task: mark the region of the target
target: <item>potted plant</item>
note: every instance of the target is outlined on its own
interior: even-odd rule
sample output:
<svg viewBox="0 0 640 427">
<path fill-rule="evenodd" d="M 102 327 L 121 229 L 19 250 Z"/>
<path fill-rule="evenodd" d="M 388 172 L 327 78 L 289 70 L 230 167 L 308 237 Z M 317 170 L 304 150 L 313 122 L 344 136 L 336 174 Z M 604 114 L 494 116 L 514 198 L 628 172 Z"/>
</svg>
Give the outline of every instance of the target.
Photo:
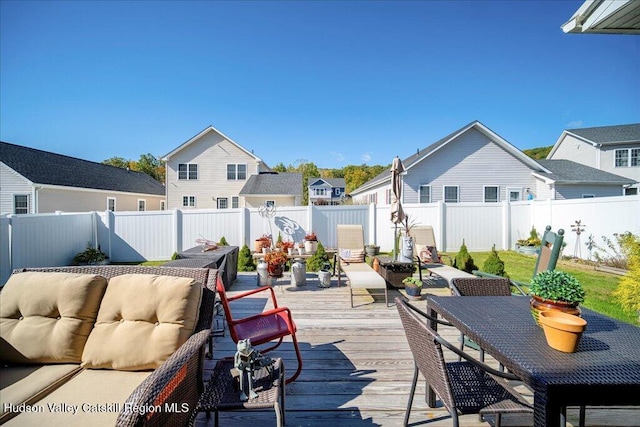
<svg viewBox="0 0 640 427">
<path fill-rule="evenodd" d="M 405 278 L 401 281 L 404 285 L 404 288 L 408 296 L 414 299 L 421 299 L 421 293 L 423 282 L 418 278 L 410 277 Z"/>
<path fill-rule="evenodd" d="M 254 252 L 262 252 L 262 248 L 269 248 L 271 245 L 271 239 L 269 235 L 265 234 L 262 235 L 255 240 L 254 248 Z"/>
<path fill-rule="evenodd" d="M 516 250 L 519 252 L 532 255 L 537 253 L 541 244 L 541 240 L 538 235 L 537 230 L 532 226 L 529 237 L 526 239 L 521 239 L 516 241 Z"/>
<path fill-rule="evenodd" d="M 272 251 L 265 254 L 264 258 L 267 264 L 267 271 L 271 277 L 282 277 L 287 259 L 287 255 L 281 251 Z"/>
<path fill-rule="evenodd" d="M 413 254 L 414 244 L 413 239 L 411 235 L 411 230 L 416 224 L 415 220 L 411 222 L 409 220 L 409 215 L 405 213 L 405 218 L 402 224 L 404 230 L 400 240 L 400 248 L 398 256 L 398 261 L 405 262 L 413 262 Z"/>
<path fill-rule="evenodd" d="M 365 247 L 365 251 L 367 256 L 372 257 L 379 254 L 380 246 L 373 244 L 367 244 Z"/>
<path fill-rule="evenodd" d="M 108 256 L 100 250 L 100 246 L 96 249 L 88 245 L 85 250 L 75 255 L 72 261 L 72 265 L 104 265 L 109 263 Z"/>
<path fill-rule="evenodd" d="M 315 232 L 311 231 L 310 233 L 306 234 L 305 239 L 305 252 L 311 254 L 315 253 L 317 249 L 318 244 L 318 240 L 317 236 Z"/>
<path fill-rule="evenodd" d="M 531 298 L 530 302 L 532 314 L 536 322 L 539 326 L 539 315 L 540 311 L 553 310 L 561 311 L 570 314 L 579 316 L 581 312 L 578 306 L 580 302 L 584 302 L 585 292 L 581 284 L 575 277 L 568 273 L 558 270 L 546 270 L 538 273 L 531 281 L 530 290 Z"/>
</svg>

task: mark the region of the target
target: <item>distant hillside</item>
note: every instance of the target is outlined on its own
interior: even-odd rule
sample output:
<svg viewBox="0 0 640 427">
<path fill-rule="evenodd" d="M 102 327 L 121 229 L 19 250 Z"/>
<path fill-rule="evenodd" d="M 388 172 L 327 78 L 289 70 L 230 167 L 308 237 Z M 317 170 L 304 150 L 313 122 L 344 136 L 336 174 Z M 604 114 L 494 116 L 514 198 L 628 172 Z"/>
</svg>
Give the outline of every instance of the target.
<svg viewBox="0 0 640 427">
<path fill-rule="evenodd" d="M 534 159 L 545 159 L 553 147 L 554 146 L 548 146 L 546 147 L 541 147 L 523 150 L 524 153 L 530 157 Z"/>
</svg>

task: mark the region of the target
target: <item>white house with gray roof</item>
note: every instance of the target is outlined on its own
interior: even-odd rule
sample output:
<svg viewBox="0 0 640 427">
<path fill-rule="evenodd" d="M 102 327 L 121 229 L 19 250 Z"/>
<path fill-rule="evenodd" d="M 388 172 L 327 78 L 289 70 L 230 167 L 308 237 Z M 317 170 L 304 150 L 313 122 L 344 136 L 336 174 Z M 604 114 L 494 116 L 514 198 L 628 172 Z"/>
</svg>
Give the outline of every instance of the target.
<svg viewBox="0 0 640 427">
<path fill-rule="evenodd" d="M 624 194 L 629 195 L 638 194 L 640 175 L 640 123 L 633 124 L 573 129 L 564 130 L 546 158 L 553 160 L 566 159 L 606 172 L 627 178 L 632 183 L 624 187 Z"/>
<path fill-rule="evenodd" d="M 344 178 L 309 178 L 308 183 L 308 192 L 309 204 L 320 205 L 337 205 L 342 203 L 346 197 L 346 182 Z"/>
<path fill-rule="evenodd" d="M 554 161 L 538 162 L 523 153 L 507 141 L 478 121 L 474 121 L 403 160 L 405 171 L 402 175 L 402 203 L 427 203 L 438 202 L 453 203 L 476 202 L 493 203 L 524 200 L 528 198 L 528 191 L 537 199 L 559 199 L 581 197 L 620 196 L 623 192 L 623 187 L 634 182 L 629 179 L 570 162 L 554 163 Z M 388 170 L 351 192 L 354 203 L 391 204 L 391 174 Z"/>
<path fill-rule="evenodd" d="M 160 210 L 165 208 L 165 190 L 163 185 L 147 174 L 40 150 L 0 141 L 0 214 L 21 214 L 50 213 L 58 211 L 73 212 L 106 211 L 131 211 Z"/>
<path fill-rule="evenodd" d="M 285 174 L 272 174 L 272 170 L 256 155 L 243 147 L 213 127 L 209 126 L 173 150 L 162 158 L 166 163 L 167 204 L 169 209 L 177 208 L 184 209 L 221 209 L 258 206 L 268 202 L 280 206 L 295 206 L 301 204 L 302 183 Z"/>
</svg>

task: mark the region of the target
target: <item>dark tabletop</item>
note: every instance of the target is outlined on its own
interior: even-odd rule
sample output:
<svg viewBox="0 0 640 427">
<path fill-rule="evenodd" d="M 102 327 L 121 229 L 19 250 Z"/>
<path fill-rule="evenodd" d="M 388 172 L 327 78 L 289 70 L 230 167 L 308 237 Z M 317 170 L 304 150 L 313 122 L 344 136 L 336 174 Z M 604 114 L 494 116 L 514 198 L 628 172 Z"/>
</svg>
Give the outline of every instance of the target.
<svg viewBox="0 0 640 427">
<path fill-rule="evenodd" d="M 196 261 L 192 262 L 182 261 L 182 259 L 190 259 L 203 260 L 208 268 L 218 269 L 226 290 L 237 279 L 237 266 L 239 250 L 239 246 L 220 246 L 214 250 L 207 251 L 203 251 L 203 246 L 200 245 L 178 253 L 178 260 L 174 261 L 175 265 L 171 262 L 164 265 L 178 266 L 197 265 Z"/>
<path fill-rule="evenodd" d="M 429 296 L 426 304 L 476 342 L 487 352 L 534 389 L 534 426 L 559 425 L 557 416 L 561 407 L 583 405 L 640 405 L 640 328 L 608 317 L 582 307 L 582 316 L 587 322 L 587 328 L 582 337 L 575 353 L 563 353 L 548 346 L 543 331 L 534 321 L 531 314 L 527 297 L 443 297 Z"/>
</svg>

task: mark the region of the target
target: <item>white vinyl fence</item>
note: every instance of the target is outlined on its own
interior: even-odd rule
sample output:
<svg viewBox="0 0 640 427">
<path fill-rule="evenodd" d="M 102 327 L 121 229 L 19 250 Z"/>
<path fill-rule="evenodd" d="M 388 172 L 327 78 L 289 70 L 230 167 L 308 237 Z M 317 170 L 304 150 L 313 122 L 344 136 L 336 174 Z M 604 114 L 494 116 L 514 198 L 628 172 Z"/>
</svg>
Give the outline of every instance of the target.
<svg viewBox="0 0 640 427">
<path fill-rule="evenodd" d="M 219 210 L 185 210 L 134 212 L 67 213 L 0 216 L 0 284 L 4 284 L 13 268 L 69 265 L 74 255 L 88 246 L 99 247 L 115 262 L 127 262 L 170 259 L 172 254 L 196 246 L 196 240 L 202 238 L 217 241 L 224 236 L 230 245 L 252 245 L 253 239 L 264 234 L 282 235 L 285 240 L 301 241 L 308 232 L 315 231 L 324 246 L 336 247 L 336 225 L 341 224 L 363 224 L 366 243 L 377 243 L 383 252 L 393 250 L 395 225 L 390 223 L 390 206 L 362 205 L 310 206 L 278 208 L 272 217 L 262 217 L 258 209 L 246 208 Z M 579 255 L 586 260 L 590 255 L 585 244 L 589 235 L 593 235 L 597 243 L 603 245 L 602 236 L 613 237 L 614 233 L 631 232 L 640 235 L 640 196 L 622 197 L 545 201 L 506 202 L 497 204 L 475 203 L 446 204 L 442 203 L 403 205 L 411 223 L 433 225 L 440 251 L 456 252 L 464 240 L 470 251 L 488 251 L 495 243 L 496 249 L 513 249 L 517 239 L 527 238 L 533 225 L 541 233 L 548 224 L 555 231 L 565 229 L 565 255 L 574 255 L 577 237 L 570 226 L 580 219 L 586 228 L 581 237 Z"/>
</svg>

